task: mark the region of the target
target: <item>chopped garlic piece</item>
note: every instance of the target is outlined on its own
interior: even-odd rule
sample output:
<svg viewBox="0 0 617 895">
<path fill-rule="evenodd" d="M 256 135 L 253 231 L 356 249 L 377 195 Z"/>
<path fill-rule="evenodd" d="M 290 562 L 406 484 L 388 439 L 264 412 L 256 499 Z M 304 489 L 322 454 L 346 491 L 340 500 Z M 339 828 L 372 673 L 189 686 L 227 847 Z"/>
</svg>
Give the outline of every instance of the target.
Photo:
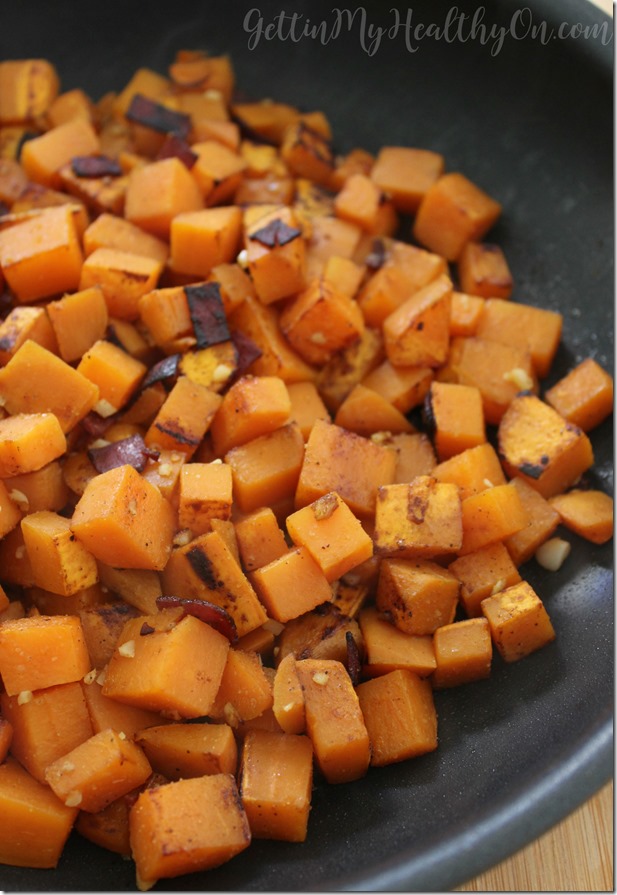
<svg viewBox="0 0 617 895">
<path fill-rule="evenodd" d="M 326 338 L 324 334 L 319 331 L 315 331 L 317 332 L 312 333 L 310 337 L 310 341 L 318 345 L 322 345 L 326 344 Z"/>
<path fill-rule="evenodd" d="M 119 409 L 112 405 L 108 400 L 104 399 L 100 399 L 95 405 L 93 409 L 100 416 L 104 418 L 109 417 L 118 412 L 116 411 Z"/>
<path fill-rule="evenodd" d="M 216 366 L 213 372 L 212 377 L 212 381 L 216 383 L 224 382 L 230 377 L 234 370 L 227 364 L 221 363 Z"/>
<path fill-rule="evenodd" d="M 533 387 L 533 381 L 527 372 L 521 368 L 513 368 L 513 369 L 503 374 L 503 378 L 513 384 L 518 388 L 523 391 L 531 390 Z"/>
<path fill-rule="evenodd" d="M 98 669 L 94 668 L 86 674 L 83 678 L 84 683 L 88 685 L 93 683 L 97 677 L 97 670 Z"/>
<path fill-rule="evenodd" d="M 237 256 L 236 261 L 241 267 L 246 268 L 248 265 L 248 253 L 246 249 L 242 249 Z"/>
<path fill-rule="evenodd" d="M 122 644 L 118 648 L 118 652 L 121 656 L 129 658 L 133 658 L 135 655 L 136 648 L 134 640 L 129 640 Z"/>
<path fill-rule="evenodd" d="M 544 568 L 550 571 L 557 571 L 561 566 L 569 554 L 571 549 L 571 544 L 563 539 L 558 537 L 554 537 L 543 543 L 536 551 L 535 556 L 538 563 Z"/>
<path fill-rule="evenodd" d="M 76 807 L 81 804 L 83 797 L 81 792 L 76 790 L 69 793 L 64 803 L 66 807 Z"/>
<path fill-rule="evenodd" d="M 9 497 L 15 502 L 24 506 L 26 510 L 29 506 L 29 499 L 27 495 L 23 492 L 13 487 L 9 493 Z"/>
<path fill-rule="evenodd" d="M 323 672 L 316 672 L 313 676 L 312 680 L 317 684 L 321 686 L 327 684 L 328 680 L 328 673 L 321 671 Z"/>
<path fill-rule="evenodd" d="M 506 583 L 505 579 L 501 578 L 496 581 L 491 590 L 491 597 L 498 593 L 505 589 Z"/>
<path fill-rule="evenodd" d="M 23 705 L 32 701 L 33 695 L 32 691 L 28 690 L 24 690 L 18 694 L 17 701 L 18 705 Z"/>
</svg>

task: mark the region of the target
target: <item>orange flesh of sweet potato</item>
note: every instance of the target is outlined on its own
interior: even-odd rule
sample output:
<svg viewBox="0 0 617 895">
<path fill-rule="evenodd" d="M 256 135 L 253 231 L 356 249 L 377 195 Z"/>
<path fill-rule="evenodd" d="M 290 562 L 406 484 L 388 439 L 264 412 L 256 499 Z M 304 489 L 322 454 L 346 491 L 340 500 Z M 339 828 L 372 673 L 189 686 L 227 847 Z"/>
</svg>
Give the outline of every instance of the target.
<svg viewBox="0 0 617 895">
<path fill-rule="evenodd" d="M 136 860 L 137 886 L 221 864 L 262 836 L 301 842 L 307 835 L 312 766 L 334 784 L 437 748 L 437 725 L 431 690 L 467 684 L 489 675 L 493 649 L 512 662 L 551 642 L 556 634 L 540 597 L 524 579 L 524 566 L 562 525 L 594 544 L 606 543 L 613 533 L 613 499 L 578 482 L 594 461 L 588 434 L 612 412 L 613 378 L 589 357 L 539 397 L 561 339 L 562 315 L 517 301 L 504 252 L 484 238 L 501 213 L 500 203 L 431 150 L 398 146 L 334 157 L 332 129 L 324 114 L 272 101 L 232 104 L 234 73 L 229 59 L 181 49 L 164 75 L 142 67 L 120 92 L 95 103 L 79 89 L 62 93 L 54 65 L 39 59 L 0 62 L 0 202 L 0 286 L 9 301 L 0 328 L 0 697 L 0 800 L 11 831 L 0 843 L 0 862 L 54 867 L 72 825 L 92 841 Z M 134 118 L 128 108 L 140 96 L 174 121 L 172 138 Z M 119 164 L 120 175 L 79 177 L 72 161 L 77 154 L 96 165 L 100 154 Z M 413 246 L 398 237 L 399 215 L 412 215 Z M 127 438 L 138 452 L 124 463 Z M 218 299 L 200 303 L 204 286 Z M 246 139 L 235 118 L 254 132 Z"/>
</svg>

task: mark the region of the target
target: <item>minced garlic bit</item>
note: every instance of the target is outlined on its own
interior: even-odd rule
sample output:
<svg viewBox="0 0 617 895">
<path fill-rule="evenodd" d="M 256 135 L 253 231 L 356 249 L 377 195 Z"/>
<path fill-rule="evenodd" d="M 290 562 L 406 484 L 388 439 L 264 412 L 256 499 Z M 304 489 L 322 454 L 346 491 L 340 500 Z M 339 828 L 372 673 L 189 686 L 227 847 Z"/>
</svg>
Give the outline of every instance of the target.
<svg viewBox="0 0 617 895">
<path fill-rule="evenodd" d="M 496 581 L 491 590 L 491 596 L 493 596 L 501 591 L 505 588 L 506 584 L 506 580 L 502 578 Z"/>
<path fill-rule="evenodd" d="M 287 703 L 283 708 L 283 712 L 287 713 L 291 712 L 293 709 L 295 704 L 293 702 L 289 702 L 291 703 Z"/>
<path fill-rule="evenodd" d="M 337 496 L 331 492 L 314 501 L 312 505 L 311 504 L 315 520 L 320 521 L 327 519 L 332 516 L 338 506 Z"/>
<path fill-rule="evenodd" d="M 94 449 L 104 447 L 108 447 L 111 442 L 103 438 L 97 438 L 90 446 L 91 449 Z"/>
<path fill-rule="evenodd" d="M 234 729 L 238 727 L 241 720 L 240 716 L 237 710 L 234 705 L 230 701 L 224 705 L 223 713 L 226 721 L 228 725 Z"/>
<path fill-rule="evenodd" d="M 510 382 L 523 391 L 531 390 L 533 387 L 533 381 L 527 372 L 521 368 L 514 368 L 503 374 L 503 379 Z"/>
<path fill-rule="evenodd" d="M 550 571 L 556 571 L 560 568 L 570 552 L 571 548 L 571 544 L 563 539 L 558 537 L 554 537 L 543 543 L 537 550 L 535 554 L 535 558 L 542 567 Z"/>
<path fill-rule="evenodd" d="M 62 764 L 60 768 L 60 773 L 69 773 L 75 770 L 75 764 L 69 760 L 65 760 Z"/>
<path fill-rule="evenodd" d="M 88 685 L 93 683 L 97 677 L 97 669 L 93 667 L 83 678 L 83 682 Z"/>
<path fill-rule="evenodd" d="M 136 650 L 135 640 L 129 640 L 122 644 L 118 648 L 118 652 L 121 656 L 129 658 L 134 658 Z"/>
<path fill-rule="evenodd" d="M 100 399 L 95 405 L 93 409 L 100 416 L 104 418 L 111 416 L 116 413 L 118 409 L 111 404 L 108 400 L 104 399 Z"/>
<path fill-rule="evenodd" d="M 17 701 L 18 705 L 22 705 L 28 703 L 33 700 L 33 695 L 32 691 L 28 690 L 24 690 L 18 694 Z"/>
<path fill-rule="evenodd" d="M 96 679 L 97 685 L 98 683 L 101 687 L 105 683 L 106 675 L 106 669 L 103 669 L 97 677 Z"/>
<path fill-rule="evenodd" d="M 231 376 L 234 371 L 229 365 L 224 363 L 219 363 L 215 368 L 212 374 L 212 381 L 216 383 L 224 382 Z"/>
<path fill-rule="evenodd" d="M 207 88 L 203 93 L 203 97 L 207 99 L 216 100 L 222 100 L 223 96 L 221 92 L 214 88 Z"/>
<path fill-rule="evenodd" d="M 119 731 L 118 733 L 118 737 L 122 740 L 126 740 L 126 733 L 123 731 Z"/>
<path fill-rule="evenodd" d="M 236 261 L 240 267 L 245 268 L 248 266 L 248 253 L 246 249 L 242 249 L 237 256 Z"/>
<path fill-rule="evenodd" d="M 29 499 L 27 495 L 23 492 L 13 487 L 9 493 L 9 497 L 16 503 L 21 505 L 25 509 L 27 510 L 29 506 Z"/>
<path fill-rule="evenodd" d="M 389 431 L 381 431 L 375 432 L 370 435 L 370 440 L 377 444 L 382 444 L 387 441 L 391 439 L 392 433 Z"/>
<path fill-rule="evenodd" d="M 324 334 L 320 331 L 316 331 L 310 335 L 310 341 L 318 345 L 322 345 L 326 344 L 326 338 Z"/>
<path fill-rule="evenodd" d="M 483 481 L 483 485 L 484 484 L 486 488 L 490 488 L 494 487 L 494 486 L 493 482 L 489 479 L 484 477 Z"/>
<path fill-rule="evenodd" d="M 173 539 L 173 546 L 179 547 L 186 546 L 190 541 L 192 537 L 190 530 L 186 529 L 183 529 L 176 534 Z"/>
<path fill-rule="evenodd" d="M 83 797 L 81 791 L 75 790 L 69 793 L 64 803 L 66 807 L 76 807 L 82 803 Z"/>
<path fill-rule="evenodd" d="M 315 683 L 321 686 L 327 684 L 328 680 L 328 675 L 325 671 L 321 671 L 315 673 L 312 678 Z"/>
<path fill-rule="evenodd" d="M 215 459 L 211 461 L 210 465 L 222 465 L 223 461 L 221 458 L 215 458 Z"/>
<path fill-rule="evenodd" d="M 166 462 L 160 464 L 158 470 L 160 476 L 165 477 L 169 477 L 172 473 L 172 467 L 170 463 Z"/>
<path fill-rule="evenodd" d="M 137 503 L 135 499 L 131 499 L 128 504 L 127 508 L 129 513 L 134 516 L 138 515 L 137 514 Z"/>
</svg>

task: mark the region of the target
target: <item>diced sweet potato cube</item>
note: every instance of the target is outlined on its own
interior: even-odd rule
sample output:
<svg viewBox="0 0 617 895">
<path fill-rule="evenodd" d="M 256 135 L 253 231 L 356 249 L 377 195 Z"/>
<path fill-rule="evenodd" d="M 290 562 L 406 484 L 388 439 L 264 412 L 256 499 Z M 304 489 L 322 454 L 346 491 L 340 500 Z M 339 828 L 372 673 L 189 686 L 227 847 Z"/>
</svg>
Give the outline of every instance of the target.
<svg viewBox="0 0 617 895">
<path fill-rule="evenodd" d="M 238 206 L 227 206 L 177 214 L 172 221 L 170 230 L 171 266 L 176 271 L 199 277 L 206 277 L 215 266 L 233 261 L 239 251 L 242 226 L 242 213 Z"/>
<path fill-rule="evenodd" d="M 498 541 L 459 557 L 447 567 L 460 580 L 460 601 L 467 615 L 473 618 L 481 615 L 481 600 L 521 581 L 521 577 L 517 568 L 503 542 Z"/>
<path fill-rule="evenodd" d="M 288 516 L 286 522 L 287 531 L 295 545 L 305 547 L 323 571 L 328 581 L 332 582 L 372 556 L 373 550 L 372 540 L 353 513 L 336 492 L 329 492 L 312 503 Z"/>
<path fill-rule="evenodd" d="M 363 777 L 366 773 L 370 759 L 370 741 L 357 696 L 345 667 L 338 661 L 321 659 L 303 659 L 295 663 L 305 697 L 307 732 L 312 742 L 317 765 L 329 783 L 344 783 Z"/>
<path fill-rule="evenodd" d="M 114 412 L 124 407 L 138 387 L 147 370 L 145 365 L 111 342 L 101 338 L 95 342 L 83 355 L 77 367 L 79 372 L 99 388 L 99 399 L 106 402 L 112 407 Z"/>
<path fill-rule="evenodd" d="M 151 290 L 139 299 L 138 306 L 140 319 L 147 329 L 154 343 L 165 350 L 177 340 L 193 336 L 193 326 L 189 311 L 188 302 L 184 288 L 179 286 L 175 286 Z"/>
<path fill-rule="evenodd" d="M 253 376 L 244 376 L 231 386 L 226 393 L 210 427 L 210 431 L 216 455 L 223 456 L 231 449 L 273 431 L 288 422 L 291 404 L 285 383 L 279 377 Z"/>
<path fill-rule="evenodd" d="M 230 201 L 241 181 L 243 171 L 246 167 L 246 163 L 240 154 L 216 140 L 207 140 L 194 143 L 191 148 L 196 155 L 197 159 L 191 170 L 203 196 L 206 206 L 220 205 Z"/>
<path fill-rule="evenodd" d="M 267 505 L 277 508 L 281 503 L 292 505 L 302 467 L 304 455 L 304 439 L 296 423 L 291 423 L 231 449 L 225 456 L 225 462 L 232 468 L 234 498 L 240 511 L 244 513 L 248 513 Z"/>
<path fill-rule="evenodd" d="M 527 351 L 519 347 L 494 340 L 474 336 L 452 340 L 449 362 L 459 383 L 478 387 L 482 396 L 485 419 L 488 424 L 498 425 L 506 409 L 520 391 L 537 392 L 537 382 L 531 357 Z"/>
<path fill-rule="evenodd" d="M 453 621 L 457 605 L 460 585 L 458 580 L 453 573 L 429 560 L 413 560 L 385 558 L 381 561 L 376 597 L 377 608 L 383 612 L 389 613 L 396 627 L 406 633 L 420 636 L 434 633 L 437 628 Z"/>
<path fill-rule="evenodd" d="M 211 530 L 211 522 L 213 518 L 230 519 L 232 509 L 232 469 L 224 463 L 199 463 L 193 462 L 184 465 L 180 472 L 178 499 L 178 520 L 181 528 L 190 530 L 194 536 Z"/>
<path fill-rule="evenodd" d="M 527 524 L 519 531 L 505 538 L 504 543 L 515 565 L 519 566 L 530 559 L 535 553 L 539 546 L 553 534 L 559 522 L 559 514 L 541 494 L 520 477 L 515 476 L 510 483 L 516 490 L 528 518 Z"/>
<path fill-rule="evenodd" d="M 296 216 L 291 208 L 283 206 L 269 210 L 265 210 L 249 222 L 245 220 L 245 234 L 247 258 L 247 268 L 260 301 L 269 304 L 297 293 L 306 286 L 306 244 Z"/>
<path fill-rule="evenodd" d="M 431 684 L 410 670 L 398 669 L 360 684 L 357 689 L 358 697 L 369 735 L 371 746 L 371 765 L 380 767 L 434 751 L 437 747 L 437 718 Z"/>
<path fill-rule="evenodd" d="M 281 157 L 291 172 L 297 177 L 306 178 L 324 186 L 329 183 L 333 167 L 333 154 L 328 139 L 300 120 L 286 128 L 281 145 L 280 152 Z"/>
<path fill-rule="evenodd" d="M 462 174 L 453 172 L 442 175 L 426 192 L 417 212 L 413 230 L 414 237 L 420 244 L 452 261 L 457 260 L 466 243 L 472 240 L 480 240 L 499 218 L 502 206 Z"/>
<path fill-rule="evenodd" d="M 215 720 L 225 720 L 236 728 L 239 723 L 259 717 L 272 707 L 273 699 L 271 683 L 262 665 L 260 657 L 257 653 L 231 647 L 228 653 L 223 675 L 215 701 L 209 713 L 210 717 Z"/>
<path fill-rule="evenodd" d="M 91 668 L 79 617 L 71 616 L 41 616 L 43 615 L 5 621 L 0 628 L 0 672 L 6 693 L 11 697 L 25 691 L 31 691 L 80 680 Z"/>
<path fill-rule="evenodd" d="M 376 432 L 389 432 L 393 434 L 410 433 L 414 431 L 414 427 L 399 409 L 393 406 L 387 398 L 363 384 L 357 384 L 339 406 L 334 418 L 335 424 L 345 429 L 366 437 L 370 437 Z"/>
<path fill-rule="evenodd" d="M 29 339 L 36 342 L 53 353 L 58 353 L 58 343 L 46 308 L 41 306 L 19 306 L 11 309 L 7 316 L 0 325 L 0 364 L 5 365 L 24 342 Z"/>
<path fill-rule="evenodd" d="M 363 672 L 370 677 L 386 674 L 396 669 L 408 669 L 423 677 L 429 675 L 436 667 L 432 635 L 414 635 L 403 632 L 383 615 L 372 605 L 361 610 L 359 614 L 359 622 L 362 633 L 366 655 Z"/>
<path fill-rule="evenodd" d="M 433 370 L 429 367 L 397 367 L 393 365 L 387 359 L 362 379 L 362 385 L 377 392 L 390 402 L 396 409 L 405 414 L 415 407 L 421 404 L 427 393 L 433 378 Z"/>
<path fill-rule="evenodd" d="M 418 247 L 396 240 L 382 240 L 378 244 L 383 247 L 385 257 L 381 265 L 365 282 L 358 295 L 358 301 L 368 326 L 381 326 L 388 315 L 394 311 L 414 293 L 423 288 L 438 277 L 448 273 L 447 262 L 440 256 Z"/>
<path fill-rule="evenodd" d="M 545 607 L 540 598 L 527 581 L 522 581 L 482 601 L 482 612 L 489 622 L 492 640 L 505 662 L 517 661 L 556 639 L 555 632 Z"/>
<path fill-rule="evenodd" d="M 83 810 L 93 813 L 101 810 L 113 801 L 145 783 L 151 774 L 151 768 L 141 748 L 129 739 L 121 736 L 117 731 L 109 729 L 95 734 L 49 765 L 45 774 L 46 781 L 57 796 L 65 803 L 76 804 Z"/>
<path fill-rule="evenodd" d="M 289 551 L 278 558 L 254 571 L 252 577 L 255 588 L 270 617 L 280 622 L 284 623 L 305 613 L 319 605 L 332 599 L 332 593 L 328 580 L 305 546 L 300 546 Z"/>
<path fill-rule="evenodd" d="M 0 63 L 0 92 L 3 98 L 2 108 L 0 112 L 0 121 L 2 125 L 34 122 L 44 116 L 58 95 L 60 82 L 57 70 L 52 63 L 44 59 L 22 59 L 18 60 L 5 60 Z"/>
<path fill-rule="evenodd" d="M 174 521 L 172 508 L 155 486 L 149 483 L 131 465 L 124 465 L 100 474 L 89 481 L 75 508 L 71 522 L 71 528 L 75 535 L 97 559 L 108 564 L 126 568 L 162 570 L 169 558 L 174 530 Z"/>
<path fill-rule="evenodd" d="M 291 734 L 304 734 L 306 724 L 304 694 L 296 668 L 296 656 L 291 652 L 285 655 L 278 663 L 273 683 L 273 713 L 284 732 Z"/>
<path fill-rule="evenodd" d="M 612 413 L 614 391 L 613 378 L 592 358 L 586 358 L 566 375 L 545 392 L 544 399 L 563 417 L 587 433 L 598 425 Z"/>
<path fill-rule="evenodd" d="M 79 360 L 86 351 L 97 341 L 104 338 L 107 328 L 109 316 L 106 302 L 101 287 L 95 286 L 63 296 L 61 299 L 47 303 L 47 311 L 58 345 L 59 353 L 63 360 L 69 363 Z"/>
<path fill-rule="evenodd" d="M 127 189 L 125 204 L 125 218 L 158 238 L 168 239 L 173 218 L 179 213 L 203 209 L 203 200 L 199 185 L 188 169 L 178 158 L 173 157 L 151 163 L 134 169 L 131 173 Z"/>
<path fill-rule="evenodd" d="M 84 261 L 79 282 L 80 289 L 98 286 L 102 289 L 110 316 L 128 320 L 136 320 L 139 314 L 139 299 L 155 288 L 162 270 L 162 264 L 158 261 L 148 257 L 113 248 L 102 247 L 93 251 Z"/>
<path fill-rule="evenodd" d="M 378 226 L 381 212 L 385 199 L 382 191 L 373 179 L 362 173 L 356 173 L 349 176 L 336 196 L 334 202 L 335 213 L 341 218 L 356 224 L 369 233 L 374 233 Z"/>
<path fill-rule="evenodd" d="M 222 398 L 216 393 L 184 376 L 180 376 L 144 436 L 146 444 L 157 449 L 175 450 L 190 459 L 196 451 L 221 404 Z"/>
<path fill-rule="evenodd" d="M 92 726 L 80 683 L 76 681 L 34 691 L 31 699 L 25 701 L 17 696 L 4 693 L 0 697 L 3 718 L 11 723 L 13 731 L 11 753 L 29 772 L 36 780 L 45 783 L 44 773 L 47 766 L 92 735 Z"/>
<path fill-rule="evenodd" d="M 52 868 L 56 867 L 77 815 L 78 808 L 65 806 L 47 786 L 34 779 L 16 760 L 9 756 L 0 767 L 0 808 L 6 827 L 0 846 L 0 861 L 4 864 L 27 867 Z"/>
<path fill-rule="evenodd" d="M 484 303 L 484 299 L 478 296 L 465 293 L 455 290 L 452 294 L 451 304 L 450 327 L 450 334 L 452 338 L 461 337 L 467 337 L 475 335 Z"/>
<path fill-rule="evenodd" d="M 528 515 L 516 489 L 511 482 L 503 485 L 496 485 L 464 499 L 461 503 L 461 509 L 463 532 L 463 540 L 460 550 L 461 555 L 475 551 L 491 543 L 502 540 L 523 529 L 528 521 Z"/>
<path fill-rule="evenodd" d="M 140 614 L 136 608 L 124 602 L 100 603 L 88 606 L 80 606 L 77 610 L 81 623 L 92 666 L 97 669 L 104 668 L 114 653 L 123 627 L 128 618 L 135 617 Z M 106 724 L 102 727 L 110 726 L 115 728 L 115 724 Z"/>
<path fill-rule="evenodd" d="M 486 432 L 481 393 L 477 387 L 445 382 L 433 382 L 427 395 L 425 406 L 428 425 L 433 432 L 433 438 L 438 458 L 442 461 L 473 447 L 480 445 L 486 441 Z"/>
<path fill-rule="evenodd" d="M 21 493 L 17 492 L 13 489 L 9 490 L 3 480 L 0 480 L 0 537 L 2 537 L 18 526 L 23 516 L 23 512 L 27 507 L 27 498 L 26 498 L 25 506 L 22 498 L 21 505 L 13 498 L 18 497 L 24 497 Z"/>
<path fill-rule="evenodd" d="M 93 126 L 89 121 L 79 118 L 63 123 L 24 143 L 21 155 L 21 163 L 30 180 L 54 189 L 59 189 L 61 185 L 60 169 L 75 156 L 93 155 L 99 152 L 100 145 L 98 136 Z"/>
<path fill-rule="evenodd" d="M 359 383 L 384 360 L 383 337 L 380 330 L 366 326 L 358 341 L 334 356 L 318 372 L 315 383 L 320 395 L 329 411 L 334 414 L 353 387 Z"/>
<path fill-rule="evenodd" d="M 242 637 L 264 624 L 267 619 L 266 612 L 256 595 L 255 591 L 220 532 L 212 531 L 194 539 L 184 546 L 174 550 L 161 577 L 163 593 L 205 600 L 214 603 L 227 611 L 235 623 L 238 636 Z"/>
<path fill-rule="evenodd" d="M 432 470 L 432 474 L 438 481 L 454 483 L 459 487 L 461 501 L 489 487 L 506 484 L 506 479 L 496 451 L 490 442 L 484 443 L 467 449 L 436 465 Z"/>
<path fill-rule="evenodd" d="M 498 246 L 491 243 L 467 242 L 458 259 L 458 278 L 462 293 L 489 298 L 509 299 L 513 288 L 512 276 L 502 249 Z"/>
<path fill-rule="evenodd" d="M 215 629 L 191 616 L 180 618 L 178 610 L 166 610 L 155 615 L 137 617 L 126 622 L 116 650 L 108 665 L 102 691 L 105 696 L 151 711 L 174 711 L 184 718 L 206 716 L 214 702 L 220 683 L 229 647 L 229 641 Z"/>
<path fill-rule="evenodd" d="M 371 516 L 375 509 L 378 487 L 393 481 L 397 459 L 392 451 L 365 438 L 326 421 L 317 420 L 308 439 L 295 498 L 297 508 L 303 507 L 331 491 L 336 491 L 354 513 L 362 517 Z"/>
<path fill-rule="evenodd" d="M 385 146 L 380 149 L 370 172 L 370 178 L 384 193 L 390 196 L 396 208 L 405 213 L 415 214 L 427 191 L 443 173 L 444 159 L 442 155 L 429 150 L 396 146 Z"/>
<path fill-rule="evenodd" d="M 72 535 L 70 519 L 51 511 L 43 510 L 28 514 L 21 522 L 24 541 L 33 569 L 35 584 L 64 596 L 69 596 L 99 581 L 95 557 Z"/>
<path fill-rule="evenodd" d="M 237 767 L 237 748 L 232 729 L 227 724 L 201 723 L 188 724 L 180 723 L 173 723 L 148 728 L 137 733 L 134 740 L 143 750 L 153 769 L 170 780 L 223 773 L 235 774 Z"/>
<path fill-rule="evenodd" d="M 290 421 L 294 421 L 299 427 L 306 441 L 314 423 L 318 419 L 329 420 L 329 413 L 313 381 L 305 382 L 289 383 L 287 388 L 291 404 Z"/>
<path fill-rule="evenodd" d="M 449 324 L 452 283 L 447 275 L 441 275 L 419 290 L 406 300 L 383 321 L 383 329 L 385 349 L 389 360 L 393 365 L 438 367 L 444 362 L 447 356 L 449 344 Z"/>
<path fill-rule="evenodd" d="M 162 724 L 159 712 L 152 712 L 105 696 L 102 691 L 102 684 L 98 681 L 105 679 L 102 673 L 93 682 L 88 676 L 81 684 L 91 723 L 93 732 L 97 733 L 110 728 L 125 734 L 128 738 L 133 738 L 137 732 L 151 726 Z M 124 618 L 131 617 L 131 613 L 127 613 Z"/>
<path fill-rule="evenodd" d="M 575 425 L 566 421 L 558 412 L 534 395 L 522 394 L 514 399 L 503 417 L 498 430 L 498 449 L 506 473 L 511 476 L 519 476 L 547 499 L 571 487 L 593 463 L 593 449 L 587 435 Z"/>
<path fill-rule="evenodd" d="M 315 380 L 315 370 L 300 357 L 289 345 L 280 331 L 278 324 L 278 315 L 276 309 L 265 304 L 251 295 L 247 295 L 244 302 L 231 314 L 230 327 L 248 337 L 255 345 L 259 353 L 246 372 L 255 375 L 278 375 L 285 383 Z"/>
<path fill-rule="evenodd" d="M 535 372 L 539 378 L 544 378 L 549 372 L 560 341 L 563 323 L 563 315 L 558 312 L 517 302 L 512 302 L 499 298 L 488 298 L 483 307 L 476 332 L 477 338 L 493 340 L 517 347 L 530 354 Z"/>
<path fill-rule="evenodd" d="M 307 362 L 316 365 L 321 365 L 327 362 L 335 353 L 344 349 L 359 339 L 364 328 L 363 316 L 356 302 L 351 297 L 337 289 L 324 279 L 317 279 L 286 306 L 280 317 L 280 326 L 288 341 Z"/>
<path fill-rule="evenodd" d="M 19 302 L 25 303 L 52 296 L 58 293 L 74 291 L 79 285 L 83 259 L 82 252 L 71 206 L 69 204 L 51 208 L 46 208 L 15 225 L 0 231 L 0 266 L 9 287 Z"/>
<path fill-rule="evenodd" d="M 279 525 L 275 514 L 270 507 L 262 507 L 253 511 L 235 523 L 235 529 L 242 563 L 247 572 L 251 572 L 279 557 L 288 550 L 284 534 Z"/>
<path fill-rule="evenodd" d="M 310 739 L 306 736 L 258 730 L 252 730 L 246 736 L 243 744 L 240 783 L 242 803 L 246 812 L 253 837 L 298 842 L 305 841 L 310 809 L 313 772 L 313 749 Z"/>
<path fill-rule="evenodd" d="M 53 128 L 75 118 L 79 117 L 92 122 L 94 113 L 93 103 L 85 92 L 79 88 L 76 88 L 66 91 L 57 96 L 50 105 L 47 111 L 47 119 Z"/>
<path fill-rule="evenodd" d="M 574 489 L 566 493 L 555 496 L 550 499 L 550 505 L 559 515 L 561 521 L 565 526 L 590 542 L 597 544 L 603 544 L 612 538 L 614 525 L 613 500 L 609 495 L 597 490 L 584 490 Z"/>
<path fill-rule="evenodd" d="M 396 453 L 397 461 L 394 483 L 408 483 L 418 475 L 430 475 L 435 468 L 437 461 L 431 441 L 425 433 L 415 432 L 417 433 L 400 433 L 387 438 L 380 443 L 388 447 Z"/>
<path fill-rule="evenodd" d="M 437 629 L 434 634 L 434 643 L 437 666 L 432 676 L 432 683 L 435 688 L 451 687 L 486 678 L 490 675 L 492 656 L 492 644 L 488 621 L 483 616 L 449 624 Z"/>
<path fill-rule="evenodd" d="M 244 811 L 233 775 L 217 774 L 175 781 L 142 791 L 130 813 L 130 839 L 132 855 L 136 865 L 138 887 L 143 890 L 149 889 L 159 879 L 208 870 L 225 862 L 248 847 L 251 840 L 250 828 Z"/>
<path fill-rule="evenodd" d="M 96 404 L 99 394 L 98 387 L 64 361 L 30 339 L 22 345 L 6 366 L 0 370 L 0 393 L 4 399 L 4 407 L 12 414 L 35 415 L 54 414 L 64 433 L 69 432 Z M 50 457 L 45 462 L 56 458 Z"/>
<path fill-rule="evenodd" d="M 169 247 L 166 242 L 154 236 L 122 217 L 107 213 L 103 213 L 98 215 L 86 229 L 83 236 L 84 253 L 87 256 L 97 249 L 103 247 L 125 251 L 150 258 L 162 264 L 167 262 L 169 254 Z"/>
<path fill-rule="evenodd" d="M 401 558 L 437 558 L 456 552 L 461 548 L 463 535 L 461 505 L 457 486 L 449 483 L 441 483 L 431 476 L 418 476 L 412 482 L 380 486 L 378 490 L 375 520 L 375 531 L 373 536 L 375 552 L 380 556 L 389 556 Z"/>
</svg>

